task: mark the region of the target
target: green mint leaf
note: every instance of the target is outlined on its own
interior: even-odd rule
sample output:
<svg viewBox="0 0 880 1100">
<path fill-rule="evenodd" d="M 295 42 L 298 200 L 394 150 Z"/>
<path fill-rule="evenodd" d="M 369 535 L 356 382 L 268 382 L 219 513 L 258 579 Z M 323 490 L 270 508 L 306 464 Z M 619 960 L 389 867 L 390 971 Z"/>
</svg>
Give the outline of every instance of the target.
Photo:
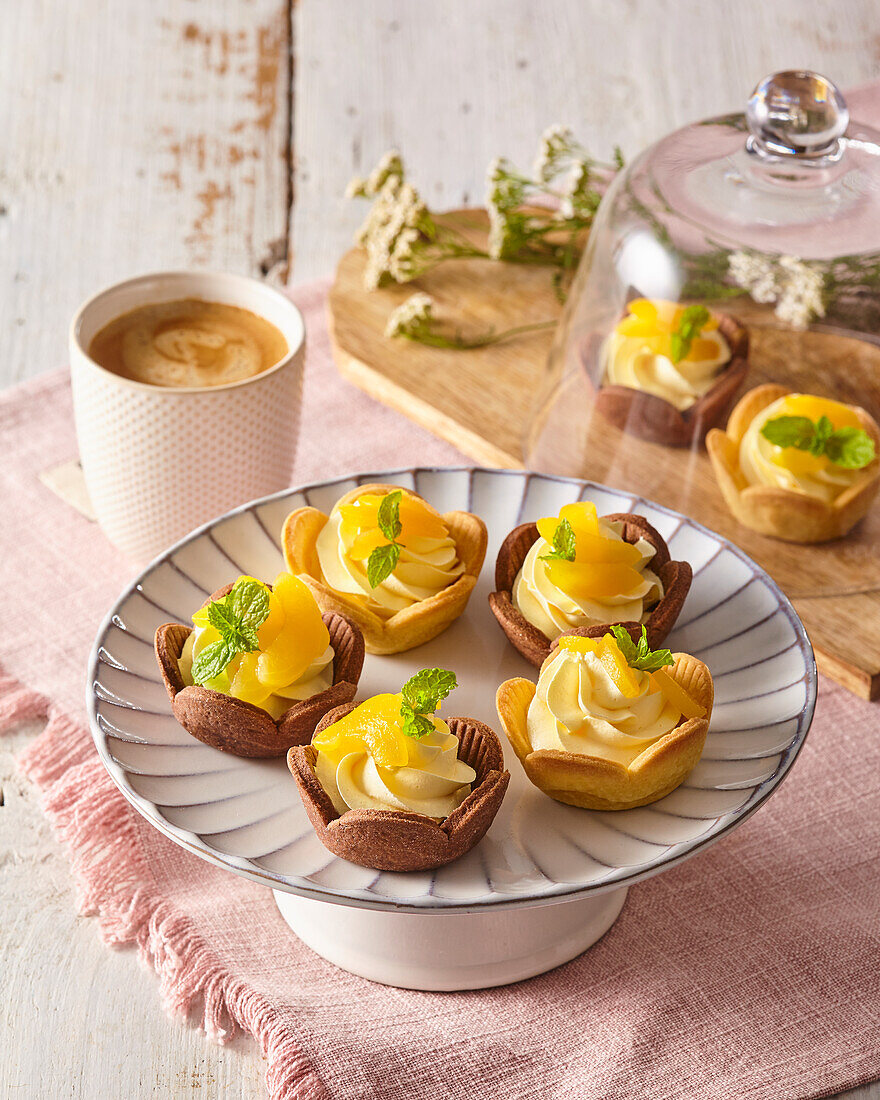
<svg viewBox="0 0 880 1100">
<path fill-rule="evenodd" d="M 395 540 L 401 532 L 402 527 L 399 517 L 399 508 L 402 497 L 402 490 L 394 490 L 384 495 L 378 509 L 378 525 L 383 534 L 391 541 Z"/>
<path fill-rule="evenodd" d="M 407 702 L 403 700 L 400 710 L 402 721 L 401 730 L 406 735 L 418 739 L 432 732 L 434 728 L 433 722 L 425 715 L 415 712 Z"/>
<path fill-rule="evenodd" d="M 439 704 L 458 685 L 454 672 L 438 668 L 422 670 L 413 675 L 403 686 L 401 693 L 406 704 L 415 712 L 421 714 L 433 712 Z"/>
<path fill-rule="evenodd" d="M 258 629 L 269 615 L 269 593 L 266 586 L 252 580 L 239 580 L 225 598 L 210 602 L 207 608 L 207 621 L 220 633 L 220 639 L 205 647 L 193 664 L 193 681 L 198 684 L 203 684 L 221 674 L 232 659 L 242 653 L 256 651 L 259 647 Z"/>
<path fill-rule="evenodd" d="M 781 447 L 792 447 L 802 450 L 812 450 L 813 442 L 816 437 L 816 426 L 809 418 L 797 416 L 782 416 L 767 421 L 761 428 L 761 435 L 774 445 Z"/>
<path fill-rule="evenodd" d="M 267 619 L 270 611 L 270 600 L 268 588 L 258 581 L 247 579 L 240 579 L 235 584 L 225 600 L 230 615 L 238 621 L 240 631 L 254 634 Z"/>
<path fill-rule="evenodd" d="M 676 330 L 671 334 L 671 358 L 673 363 L 678 363 L 689 354 L 693 341 L 700 333 L 710 319 L 710 314 L 705 306 L 697 305 L 688 306 L 683 312 Z"/>
<path fill-rule="evenodd" d="M 208 621 L 220 634 L 222 639 L 239 651 L 243 651 L 246 647 L 248 639 L 244 635 L 240 621 L 230 608 L 227 596 L 219 600 L 211 602 L 207 608 L 207 615 Z"/>
<path fill-rule="evenodd" d="M 816 423 L 805 417 L 789 417 L 783 416 L 766 422 L 760 433 L 772 443 L 781 447 L 792 447 L 809 452 L 817 456 L 825 455 L 835 464 L 847 469 L 860 469 L 872 462 L 877 452 L 873 439 L 863 429 L 852 427 L 834 429 L 831 420 L 823 415 Z"/>
<path fill-rule="evenodd" d="M 560 560 L 574 561 L 576 554 L 576 537 L 570 522 L 566 519 L 561 519 L 554 532 L 551 552 L 540 556 L 542 560 Z"/>
<path fill-rule="evenodd" d="M 367 577 L 371 588 L 375 588 L 386 580 L 393 572 L 398 562 L 400 555 L 400 546 L 395 543 L 390 543 L 385 545 L 376 547 L 370 554 L 367 563 Z"/>
<path fill-rule="evenodd" d="M 611 626 L 611 631 L 625 660 L 631 666 L 636 659 L 641 642 L 638 648 L 633 641 L 628 631 L 620 624 L 615 624 Z M 647 648 L 647 644 L 646 633 L 643 627 L 643 638 Z"/>
<path fill-rule="evenodd" d="M 195 684 L 202 685 L 222 674 L 230 662 L 240 651 L 224 639 L 220 639 L 205 647 L 194 660 L 192 667 L 192 679 Z"/>
<path fill-rule="evenodd" d="M 663 667 L 674 663 L 671 651 L 667 649 L 650 650 L 645 625 L 641 629 L 641 636 L 638 643 L 634 643 L 631 637 L 624 627 L 617 623 L 610 628 L 629 667 L 644 672 L 651 672 L 656 671 Z"/>
<path fill-rule="evenodd" d="M 845 427 L 832 432 L 826 441 L 825 452 L 833 463 L 847 469 L 861 469 L 874 461 L 876 449 L 873 439 L 862 429 L 851 427 Z"/>
<path fill-rule="evenodd" d="M 830 437 L 834 431 L 834 427 L 832 421 L 826 416 L 822 414 L 816 423 L 816 433 L 818 437 L 824 441 Z"/>
<path fill-rule="evenodd" d="M 670 649 L 660 649 L 655 651 L 649 651 L 647 655 L 637 660 L 636 664 L 631 666 L 641 671 L 648 672 L 656 671 L 666 666 L 673 665 L 674 661 Z"/>
</svg>

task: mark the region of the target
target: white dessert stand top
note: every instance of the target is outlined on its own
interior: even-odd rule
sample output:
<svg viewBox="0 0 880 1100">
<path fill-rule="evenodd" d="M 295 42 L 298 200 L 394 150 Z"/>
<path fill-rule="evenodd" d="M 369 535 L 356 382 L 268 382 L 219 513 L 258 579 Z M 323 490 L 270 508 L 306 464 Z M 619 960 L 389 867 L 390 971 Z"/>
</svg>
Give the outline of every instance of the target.
<svg viewBox="0 0 880 1100">
<path fill-rule="evenodd" d="M 119 599 L 98 632 L 90 663 L 88 702 L 92 730 L 102 761 L 131 804 L 170 839 L 211 862 L 283 892 L 361 908 L 459 912 L 491 906 L 532 907 L 625 886 L 684 859 L 719 839 L 763 804 L 790 768 L 809 728 L 816 696 L 816 673 L 811 648 L 800 621 L 775 583 L 737 548 L 692 521 L 657 505 L 586 482 L 511 471 L 453 468 L 375 472 L 292 490 L 249 504 L 196 531 L 153 562 Z M 415 488 L 441 511 L 464 508 L 484 517 L 490 533 L 486 563 L 465 614 L 439 638 L 409 653 L 388 657 L 367 656 L 358 697 L 396 689 L 419 667 L 453 668 L 460 682 L 443 712 L 472 716 L 499 729 L 493 701 L 498 683 L 511 676 L 536 674 L 511 648 L 488 608 L 496 551 L 505 534 L 518 523 L 556 513 L 564 502 L 593 499 L 601 513 L 633 510 L 647 517 L 668 541 L 672 554 L 693 564 L 694 582 L 669 645 L 705 660 L 715 679 L 716 701 L 703 759 L 679 789 L 651 806 L 621 812 L 586 811 L 556 803 L 530 785 L 508 744 L 504 751 L 512 778 L 506 798 L 486 837 L 465 857 L 433 872 L 399 874 L 369 870 L 332 856 L 320 843 L 307 818 L 284 760 L 241 759 L 199 743 L 174 721 L 152 650 L 155 627 L 168 620 L 186 622 L 209 593 L 244 572 L 271 581 L 283 567 L 278 535 L 287 512 L 305 502 L 328 512 L 338 497 L 358 483 L 377 480 Z"/>
</svg>

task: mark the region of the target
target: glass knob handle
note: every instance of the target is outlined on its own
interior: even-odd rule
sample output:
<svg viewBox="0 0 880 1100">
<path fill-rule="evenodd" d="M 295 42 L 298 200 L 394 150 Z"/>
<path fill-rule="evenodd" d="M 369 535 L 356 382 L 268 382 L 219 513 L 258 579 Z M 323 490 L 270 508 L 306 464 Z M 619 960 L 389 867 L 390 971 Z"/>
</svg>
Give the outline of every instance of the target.
<svg viewBox="0 0 880 1100">
<path fill-rule="evenodd" d="M 833 159 L 840 154 L 840 140 L 849 124 L 849 112 L 843 95 L 833 83 L 819 74 L 808 71 L 783 71 L 767 77 L 758 84 L 746 105 L 746 118 L 750 132 L 748 147 L 751 152 L 766 156 L 794 156 L 805 159 Z"/>
</svg>

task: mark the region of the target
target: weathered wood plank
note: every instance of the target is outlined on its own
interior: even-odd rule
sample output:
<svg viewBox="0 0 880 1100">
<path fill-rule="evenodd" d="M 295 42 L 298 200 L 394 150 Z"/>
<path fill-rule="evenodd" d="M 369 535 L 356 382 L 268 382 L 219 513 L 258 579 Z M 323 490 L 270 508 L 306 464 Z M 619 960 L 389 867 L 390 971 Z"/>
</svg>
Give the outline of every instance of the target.
<svg viewBox="0 0 880 1100">
<path fill-rule="evenodd" d="M 287 0 L 156 0 L 108 5 L 97 0 L 82 0 L 76 4 L 12 3 L 0 5 L 0 102 L 3 154 L 0 163 L 0 330 L 4 335 L 0 382 L 9 383 L 66 362 L 66 336 L 70 316 L 83 299 L 109 282 L 149 269 L 200 266 L 246 272 L 286 271 L 289 188 L 288 62 L 289 14 Z"/>
<path fill-rule="evenodd" d="M 64 363 L 67 320 L 82 297 L 109 281 L 149 268 L 197 264 L 255 273 L 285 260 L 289 200 L 286 0 L 79 0 L 77 4 L 0 2 L 0 332 L 0 385 Z M 481 198 L 485 164 L 500 152 L 528 163 L 538 134 L 549 121 L 571 121 L 600 154 L 618 140 L 629 153 L 674 125 L 737 104 L 757 79 L 775 67 L 814 65 L 845 85 L 877 75 L 875 0 L 851 0 L 835 7 L 818 0 L 780 0 L 775 5 L 729 0 L 721 7 L 692 0 L 557 0 L 539 11 L 530 0 L 448 0 L 432 6 L 399 0 L 302 0 L 295 12 L 297 165 L 294 275 L 299 279 L 332 271 L 363 211 L 340 198 L 347 179 L 395 142 L 402 147 L 432 206 L 453 208 Z M 16 776 L 12 754 L 29 739 L 25 731 L 2 744 L 0 826 L 0 1004 L 0 1097 L 120 1100 L 196 1096 L 249 1100 L 262 1095 L 263 1064 L 249 1043 L 221 1050 L 161 1015 L 154 979 L 139 967 L 132 952 L 109 952 L 100 944 L 92 922 L 74 916 L 66 859 L 39 810 L 35 792 Z M 880 1100 L 880 1087 L 872 1085 L 847 1095 L 848 1100 Z"/>
<path fill-rule="evenodd" d="M 877 76 L 877 0 L 854 0 L 831 6 L 824 0 L 786 0 L 773 4 L 736 0 L 715 4 L 691 0 L 556 0 L 539 8 L 522 0 L 448 0 L 440 4 L 409 4 L 396 0 L 371 0 L 353 7 L 342 0 L 302 3 L 296 8 L 297 92 L 295 99 L 296 167 L 294 237 L 297 280 L 331 272 L 363 215 L 363 205 L 344 201 L 343 192 L 350 175 L 368 170 L 388 147 L 398 146 L 429 205 L 437 210 L 482 204 L 486 165 L 501 153 L 529 166 L 541 131 L 552 122 L 570 123 L 596 156 L 608 156 L 616 143 L 630 155 L 673 128 L 698 118 L 739 107 L 760 78 L 776 69 L 815 67 L 845 87 Z"/>
</svg>

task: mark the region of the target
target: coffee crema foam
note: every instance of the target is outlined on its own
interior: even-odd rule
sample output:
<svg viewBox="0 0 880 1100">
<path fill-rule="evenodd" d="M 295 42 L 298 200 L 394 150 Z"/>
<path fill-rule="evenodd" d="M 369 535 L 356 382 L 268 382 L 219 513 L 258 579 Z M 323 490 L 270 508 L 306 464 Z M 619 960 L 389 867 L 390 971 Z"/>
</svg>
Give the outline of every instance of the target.
<svg viewBox="0 0 880 1100">
<path fill-rule="evenodd" d="M 248 379 L 273 367 L 289 352 L 287 341 L 275 326 L 251 311 L 224 303 L 195 299 L 183 299 L 139 307 L 115 319 L 98 332 L 91 342 L 87 353 L 103 368 L 130 380 L 162 387 L 214 387 Z"/>
</svg>

